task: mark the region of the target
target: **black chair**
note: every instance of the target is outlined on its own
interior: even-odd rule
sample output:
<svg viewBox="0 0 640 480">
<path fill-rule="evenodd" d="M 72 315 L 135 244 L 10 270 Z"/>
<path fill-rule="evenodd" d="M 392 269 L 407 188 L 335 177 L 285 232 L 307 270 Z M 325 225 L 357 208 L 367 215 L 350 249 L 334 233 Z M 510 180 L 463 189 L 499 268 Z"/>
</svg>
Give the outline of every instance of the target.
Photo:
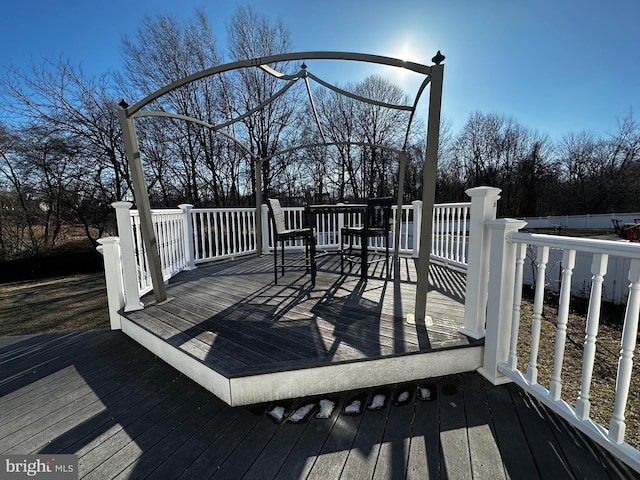
<svg viewBox="0 0 640 480">
<path fill-rule="evenodd" d="M 360 259 L 362 271 L 362 276 L 366 279 L 366 270 L 369 264 L 381 261 L 381 259 L 370 261 L 368 259 L 368 241 L 372 238 L 383 238 L 385 246 L 385 256 L 384 260 L 386 265 L 388 276 L 389 270 L 388 264 L 389 254 L 389 239 L 391 228 L 391 213 L 393 200 L 390 196 L 385 198 L 375 198 L 367 200 L 367 210 L 365 214 L 361 225 L 353 226 L 346 226 L 341 229 L 341 273 L 344 273 L 344 264 L 345 256 L 348 261 L 353 262 L 357 260 L 352 256 L 353 242 L 354 238 L 361 238 L 361 254 Z M 344 248 L 345 240 L 348 240 L 348 253 Z"/>
<path fill-rule="evenodd" d="M 267 202 L 271 218 L 274 238 L 274 277 L 276 285 L 278 278 L 278 243 L 281 243 L 281 266 L 282 275 L 284 275 L 285 264 L 284 251 L 284 241 L 294 241 L 300 239 L 304 240 L 305 252 L 305 265 L 290 263 L 285 266 L 290 267 L 294 267 L 305 266 L 307 270 L 311 272 L 311 283 L 315 286 L 316 269 L 315 258 L 316 236 L 315 229 L 311 228 L 288 228 L 280 202 L 278 199 L 269 198 Z"/>
</svg>

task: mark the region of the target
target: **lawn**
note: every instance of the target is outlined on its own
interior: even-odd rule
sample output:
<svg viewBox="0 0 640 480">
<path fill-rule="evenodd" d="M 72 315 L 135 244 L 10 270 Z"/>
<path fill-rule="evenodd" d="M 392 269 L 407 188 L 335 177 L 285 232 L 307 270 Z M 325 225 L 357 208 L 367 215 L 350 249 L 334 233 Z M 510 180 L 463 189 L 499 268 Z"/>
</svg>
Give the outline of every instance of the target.
<svg viewBox="0 0 640 480">
<path fill-rule="evenodd" d="M 78 275 L 25 282 L 0 284 L 0 336 L 16 335 L 105 328 L 109 328 L 109 321 L 104 273 L 99 273 Z"/>
</svg>

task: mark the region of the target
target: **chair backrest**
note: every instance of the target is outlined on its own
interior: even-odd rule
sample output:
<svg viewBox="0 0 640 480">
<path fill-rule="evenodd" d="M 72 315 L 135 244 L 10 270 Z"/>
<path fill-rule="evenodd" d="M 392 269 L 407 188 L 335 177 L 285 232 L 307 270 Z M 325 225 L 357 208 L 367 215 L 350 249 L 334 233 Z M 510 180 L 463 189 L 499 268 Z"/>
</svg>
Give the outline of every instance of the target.
<svg viewBox="0 0 640 480">
<path fill-rule="evenodd" d="M 367 206 L 368 224 L 369 228 L 373 228 L 384 229 L 388 231 L 390 230 L 390 225 L 391 213 L 393 201 L 392 197 L 386 197 L 382 198 L 373 198 L 367 200 Z"/>
<path fill-rule="evenodd" d="M 269 210 L 271 214 L 273 222 L 274 227 L 277 234 L 283 233 L 286 229 L 285 217 L 280 203 L 278 199 L 272 198 L 268 198 L 267 201 Z"/>
</svg>

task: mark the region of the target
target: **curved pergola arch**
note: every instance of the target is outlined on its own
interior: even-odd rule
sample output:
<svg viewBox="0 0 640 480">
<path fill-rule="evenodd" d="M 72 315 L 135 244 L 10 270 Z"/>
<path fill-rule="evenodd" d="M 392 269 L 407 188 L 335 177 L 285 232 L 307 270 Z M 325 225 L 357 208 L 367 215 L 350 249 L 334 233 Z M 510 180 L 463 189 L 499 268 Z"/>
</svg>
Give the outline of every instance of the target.
<svg viewBox="0 0 640 480">
<path fill-rule="evenodd" d="M 154 295 L 158 303 L 166 301 L 167 295 L 162 276 L 156 238 L 151 217 L 151 211 L 147 188 L 144 178 L 134 119 L 142 117 L 166 117 L 195 123 L 227 137 L 245 151 L 256 164 L 256 232 L 258 253 L 262 251 L 261 238 L 261 164 L 272 158 L 305 148 L 324 147 L 350 144 L 389 150 L 400 154 L 399 181 L 397 196 L 399 209 L 402 203 L 406 163 L 406 149 L 411 127 L 419 101 L 427 85 L 431 84 L 427 128 L 427 143 L 423 179 L 423 212 L 430 213 L 421 223 L 420 242 L 421 246 L 418 267 L 418 288 L 416 296 L 415 320 L 424 322 L 426 309 L 427 280 L 431 239 L 431 214 L 435 196 L 435 180 L 439 131 L 444 56 L 438 51 L 431 66 L 384 56 L 346 52 L 304 52 L 280 54 L 237 61 L 212 67 L 187 76 L 155 91 L 130 107 L 124 99 L 120 103 L 120 117 L 136 203 L 140 214 L 142 236 L 150 266 Z M 277 79 L 287 83 L 271 97 L 246 112 L 218 125 L 185 114 L 143 109 L 165 95 L 181 87 L 205 78 L 244 68 L 258 68 Z M 302 78 L 304 82 L 313 115 L 323 141 L 288 148 L 264 157 L 257 157 L 248 146 L 224 129 L 261 110 L 281 96 Z M 339 94 L 364 103 L 409 112 L 404 141 L 400 148 L 363 142 L 339 142 L 327 141 L 317 112 L 309 83 L 309 79 Z M 412 105 L 393 104 L 362 96 L 345 90 L 324 80 L 308 71 L 306 62 L 310 60 L 338 60 L 371 63 L 405 69 L 425 76 L 416 94 Z M 303 60 L 300 70 L 294 74 L 286 74 L 273 68 L 269 64 Z M 395 229 L 395 243 L 394 260 L 397 259 L 398 251 L 400 219 L 398 214 Z"/>
</svg>

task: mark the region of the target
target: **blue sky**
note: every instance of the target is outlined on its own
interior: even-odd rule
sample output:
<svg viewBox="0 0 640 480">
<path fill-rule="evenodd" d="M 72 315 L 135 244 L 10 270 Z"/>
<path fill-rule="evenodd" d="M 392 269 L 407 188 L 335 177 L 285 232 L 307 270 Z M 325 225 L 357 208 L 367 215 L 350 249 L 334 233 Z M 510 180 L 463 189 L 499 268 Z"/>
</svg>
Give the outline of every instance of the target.
<svg viewBox="0 0 640 480">
<path fill-rule="evenodd" d="M 304 2 L 288 0 L 260 0 L 250 3 L 258 13 L 273 19 L 279 16 L 290 32 L 293 51 L 344 51 L 388 55 L 429 64 L 437 49 L 446 56 L 442 114 L 459 130 L 473 111 L 511 115 L 525 126 L 556 138 L 566 133 L 586 130 L 605 134 L 616 130 L 618 122 L 632 111 L 637 119 L 640 108 L 640 3 L 636 0 L 583 1 L 571 0 L 398 0 L 394 1 L 332 0 Z M 58 0 L 23 0 L 4 4 L 0 18 L 0 70 L 12 65 L 25 70 L 43 57 L 65 57 L 73 64 L 82 66 L 86 73 L 97 75 L 120 68 L 121 41 L 124 35 L 134 36 L 145 15 L 165 13 L 181 19 L 191 17 L 195 8 L 204 7 L 219 47 L 224 49 L 226 26 L 240 2 L 216 0 Z M 319 66 L 309 64 L 309 70 L 324 78 L 343 84 L 362 80 L 370 73 L 367 69 L 323 72 Z M 392 78 L 409 92 L 416 84 L 410 77 Z"/>
</svg>

